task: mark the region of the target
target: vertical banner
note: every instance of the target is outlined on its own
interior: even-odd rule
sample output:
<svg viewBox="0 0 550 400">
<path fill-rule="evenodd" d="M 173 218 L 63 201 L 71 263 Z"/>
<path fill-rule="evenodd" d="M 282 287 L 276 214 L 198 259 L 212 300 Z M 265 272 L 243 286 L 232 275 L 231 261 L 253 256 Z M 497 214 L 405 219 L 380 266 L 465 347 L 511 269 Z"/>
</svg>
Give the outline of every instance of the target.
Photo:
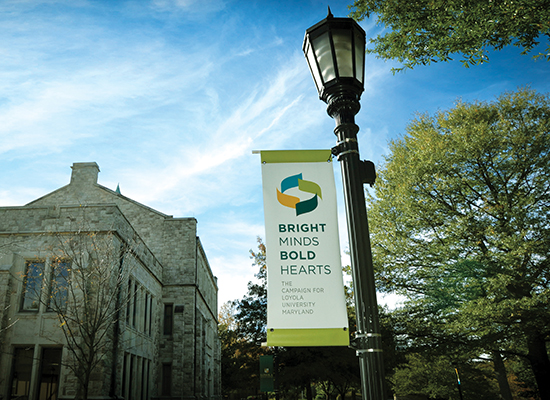
<svg viewBox="0 0 550 400">
<path fill-rule="evenodd" d="M 274 392 L 274 360 L 273 356 L 269 355 L 260 356 L 260 392 Z"/>
<path fill-rule="evenodd" d="M 347 314 L 343 284 L 338 227 L 335 183 L 330 150 L 309 150 L 305 151 L 261 151 L 264 206 L 266 233 L 267 279 L 268 300 L 267 311 L 267 346 L 349 346 Z"/>
</svg>

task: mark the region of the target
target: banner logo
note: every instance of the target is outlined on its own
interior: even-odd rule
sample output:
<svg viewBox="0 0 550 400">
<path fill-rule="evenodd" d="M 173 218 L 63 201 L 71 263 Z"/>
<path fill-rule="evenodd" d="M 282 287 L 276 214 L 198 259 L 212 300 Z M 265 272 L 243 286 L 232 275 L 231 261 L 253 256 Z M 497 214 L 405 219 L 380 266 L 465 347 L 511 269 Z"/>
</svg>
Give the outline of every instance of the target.
<svg viewBox="0 0 550 400">
<path fill-rule="evenodd" d="M 290 176 L 281 181 L 281 189 L 277 189 L 277 200 L 282 205 L 296 210 L 296 216 L 311 212 L 317 208 L 318 204 L 318 198 L 322 198 L 321 187 L 315 182 L 304 180 L 302 178 L 302 173 Z M 315 195 L 311 198 L 303 201 L 298 197 L 286 194 L 285 193 L 288 189 L 297 188 L 303 192 L 309 193 Z"/>
</svg>

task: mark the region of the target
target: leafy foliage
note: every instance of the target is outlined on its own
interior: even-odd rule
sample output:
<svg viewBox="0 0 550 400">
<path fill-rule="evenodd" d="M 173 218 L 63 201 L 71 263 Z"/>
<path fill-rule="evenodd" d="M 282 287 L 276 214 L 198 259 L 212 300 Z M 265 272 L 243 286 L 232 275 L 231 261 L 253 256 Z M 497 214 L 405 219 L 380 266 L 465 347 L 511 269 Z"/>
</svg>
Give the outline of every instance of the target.
<svg viewBox="0 0 550 400">
<path fill-rule="evenodd" d="M 249 282 L 247 294 L 240 300 L 225 304 L 220 315 L 219 331 L 222 345 L 222 387 L 224 394 L 243 397 L 255 395 L 259 389 L 259 355 L 273 354 L 280 370 L 276 379 L 280 392 L 291 398 L 305 388 L 307 398 L 312 398 L 312 383 L 327 383 L 323 386 L 339 393 L 346 393 L 350 388 L 358 386 L 359 378 L 358 362 L 353 349 L 338 347 L 310 347 L 269 348 L 260 346 L 266 339 L 267 311 L 267 275 L 265 246 L 262 240 L 258 237 L 258 250 L 250 252 L 253 264 L 258 270 L 256 276 L 258 282 Z"/>
<path fill-rule="evenodd" d="M 359 387 L 359 368 L 355 351 L 349 348 L 337 347 L 290 347 L 280 349 L 277 355 L 280 367 L 280 389 L 284 392 L 291 392 L 294 387 L 308 389 L 314 383 L 318 383 L 325 393 L 335 393 L 344 396 L 350 389 Z"/>
<path fill-rule="evenodd" d="M 457 400 L 461 399 L 457 384 L 460 378 L 460 389 L 465 399 L 472 398 L 490 400 L 498 398 L 498 388 L 489 364 L 481 360 L 462 362 L 458 363 L 454 360 L 446 356 L 425 355 L 418 353 L 410 353 L 407 357 L 407 362 L 397 369 L 392 379 L 395 392 L 397 396 L 404 396 L 413 394 L 426 396 L 432 399 L 442 399 Z"/>
<path fill-rule="evenodd" d="M 220 315 L 219 333 L 222 347 L 222 391 L 226 397 L 230 395 L 239 398 L 258 395 L 259 389 L 259 356 L 272 353 L 270 349 L 260 346 L 266 339 L 267 311 L 267 282 L 265 258 L 265 246 L 260 238 L 258 238 L 258 251 L 250 251 L 251 257 L 254 261 L 253 266 L 260 268 L 255 276 L 259 280 L 255 282 L 249 282 L 247 294 L 242 299 L 226 303 L 222 308 Z"/>
<path fill-rule="evenodd" d="M 258 237 L 258 251 L 250 250 L 251 257 L 254 261 L 252 265 L 260 268 L 255 275 L 259 282 L 248 282 L 248 293 L 236 304 L 236 313 L 235 318 L 237 322 L 236 330 L 239 335 L 245 339 L 254 343 L 259 344 L 266 341 L 267 311 L 267 272 L 265 246 L 261 239 Z"/>
<path fill-rule="evenodd" d="M 222 390 L 224 395 L 228 396 L 232 395 L 236 398 L 243 398 L 256 395 L 259 390 L 259 357 L 268 353 L 268 349 L 260 346 L 241 337 L 236 330 L 235 307 L 235 302 L 228 302 L 222 308 L 220 314 L 219 333 L 221 344 Z"/>
<path fill-rule="evenodd" d="M 544 377 L 550 375 L 550 364 L 545 344 L 550 338 L 550 316 L 548 312 L 550 289 L 548 256 L 550 249 L 550 98 L 523 88 L 517 92 L 504 94 L 494 103 L 457 103 L 455 108 L 432 117 L 422 114 L 408 126 L 407 136 L 391 143 L 391 153 L 379 175 L 375 196 L 370 198 L 370 220 L 376 275 L 381 290 L 399 292 L 410 299 L 401 314 L 402 334 L 407 331 L 417 346 L 445 346 L 450 349 L 475 349 L 525 357 L 530 362 L 541 392 L 550 397 L 550 388 Z"/>
<path fill-rule="evenodd" d="M 405 2 L 401 1 L 371 0 L 355 0 L 352 6 L 352 17 L 359 20 L 375 15 L 378 23 L 390 30 L 371 40 L 375 48 L 367 50 L 383 59 L 394 59 L 404 64 L 399 70 L 440 61 L 449 61 L 454 54 L 461 54 L 463 58 L 462 63 L 466 66 L 488 62 L 488 48 L 499 50 L 511 44 L 523 48 L 523 55 L 538 45 L 540 35 L 550 37 L 550 3 L 546 0 L 482 0 L 476 1 L 454 0 L 417 0 Z M 545 54 L 538 55 L 550 60 L 550 45 Z"/>
</svg>

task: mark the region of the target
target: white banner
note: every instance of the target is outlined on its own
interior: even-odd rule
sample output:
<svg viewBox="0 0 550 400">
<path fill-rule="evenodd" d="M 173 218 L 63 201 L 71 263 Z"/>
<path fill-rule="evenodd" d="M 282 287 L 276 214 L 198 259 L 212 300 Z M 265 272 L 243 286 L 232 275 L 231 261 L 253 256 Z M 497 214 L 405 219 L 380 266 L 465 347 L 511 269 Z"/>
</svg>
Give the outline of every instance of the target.
<svg viewBox="0 0 550 400">
<path fill-rule="evenodd" d="M 267 309 L 267 346 L 345 346 L 349 344 L 348 324 L 342 274 L 338 228 L 335 184 L 330 150 L 311 150 L 307 151 L 261 151 L 266 234 L 268 302 Z"/>
</svg>

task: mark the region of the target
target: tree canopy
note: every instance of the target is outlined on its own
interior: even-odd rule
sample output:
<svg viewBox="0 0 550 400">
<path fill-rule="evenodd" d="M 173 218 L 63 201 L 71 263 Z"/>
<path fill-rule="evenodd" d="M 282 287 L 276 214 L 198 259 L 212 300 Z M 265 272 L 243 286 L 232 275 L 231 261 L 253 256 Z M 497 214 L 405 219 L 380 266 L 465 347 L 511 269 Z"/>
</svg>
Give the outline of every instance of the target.
<svg viewBox="0 0 550 400">
<path fill-rule="evenodd" d="M 457 103 L 452 110 L 439 112 L 434 116 L 420 115 L 407 127 L 407 135 L 391 143 L 389 155 L 379 174 L 375 194 L 370 199 L 370 221 L 376 274 L 379 289 L 398 292 L 409 297 L 410 317 L 416 318 L 419 330 L 440 332 L 442 337 L 452 337 L 456 345 L 478 348 L 482 351 L 521 356 L 528 360 L 534 373 L 542 399 L 550 399 L 550 365 L 546 345 L 550 338 L 550 272 L 548 256 L 550 252 L 550 98 L 528 89 L 522 89 L 516 92 L 503 94 L 494 102 Z"/>
<path fill-rule="evenodd" d="M 248 284 L 248 292 L 242 299 L 235 304 L 236 310 L 235 318 L 237 322 L 236 330 L 239 335 L 245 339 L 258 345 L 267 340 L 266 325 L 267 327 L 267 273 L 265 245 L 262 240 L 258 237 L 258 251 L 250 250 L 250 256 L 254 261 L 252 265 L 259 268 L 258 272 L 254 275 L 257 279 L 256 283 L 251 280 Z"/>
<path fill-rule="evenodd" d="M 374 47 L 368 51 L 383 59 L 393 59 L 402 63 L 405 69 L 434 62 L 451 60 L 454 54 L 462 55 L 464 66 L 482 63 L 488 61 L 488 49 L 499 49 L 512 44 L 523 49 L 522 53 L 527 53 L 539 44 L 539 35 L 550 37 L 550 2 L 546 0 L 480 0 L 476 1 L 456 0 L 417 0 L 411 1 L 355 0 L 351 8 L 351 17 L 360 20 L 375 15 L 378 23 L 389 29 L 371 40 Z M 550 60 L 550 45 L 545 54 L 538 55 Z"/>
<path fill-rule="evenodd" d="M 221 342 L 222 390 L 225 396 L 234 396 L 241 398 L 256 395 L 259 390 L 260 383 L 259 372 L 259 356 L 271 354 L 271 349 L 260 346 L 266 339 L 267 309 L 267 299 L 265 253 L 265 246 L 259 237 L 257 251 L 250 250 L 250 254 L 253 261 L 253 266 L 259 268 L 255 276 L 258 281 L 248 282 L 248 290 L 241 300 L 234 300 L 223 305 L 219 315 L 220 323 L 218 327 Z"/>
<path fill-rule="evenodd" d="M 248 283 L 248 290 L 242 299 L 225 304 L 220 315 L 219 331 L 222 345 L 222 388 L 225 395 L 238 395 L 242 397 L 253 395 L 259 390 L 259 357 L 266 354 L 274 355 L 276 366 L 276 384 L 280 394 L 291 399 L 295 393 L 305 389 L 307 399 L 313 399 L 313 384 L 321 385 L 326 393 L 334 391 L 343 394 L 359 386 L 359 367 L 354 349 L 338 347 L 262 347 L 261 343 L 266 340 L 267 311 L 267 284 L 266 249 L 262 240 L 258 238 L 258 249 L 249 251 L 254 264 L 251 264 L 259 270 L 255 275 L 258 280 Z"/>
</svg>

